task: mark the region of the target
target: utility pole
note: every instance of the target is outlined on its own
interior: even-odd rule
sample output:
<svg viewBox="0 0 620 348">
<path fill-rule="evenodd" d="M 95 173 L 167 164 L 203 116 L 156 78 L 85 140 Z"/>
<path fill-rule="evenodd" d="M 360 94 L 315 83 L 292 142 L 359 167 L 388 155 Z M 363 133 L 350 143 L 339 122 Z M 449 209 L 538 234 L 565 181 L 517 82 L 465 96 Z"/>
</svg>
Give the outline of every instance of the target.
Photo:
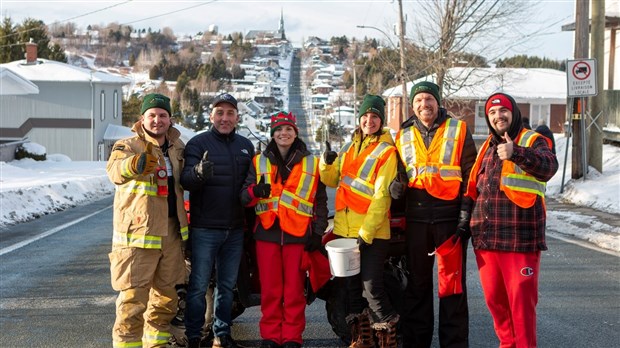
<svg viewBox="0 0 620 348">
<path fill-rule="evenodd" d="M 589 0 L 576 0 L 575 21 L 575 42 L 574 59 L 584 58 L 588 58 L 589 38 Z M 584 176 L 584 173 L 587 168 L 583 168 L 584 158 L 583 160 L 584 153 L 582 153 L 582 144 L 585 140 L 582 134 L 583 121 L 580 115 L 585 113 L 577 111 L 573 104 L 571 125 L 573 141 L 572 144 L 572 171 L 571 175 L 572 179 L 578 179 Z M 580 100 L 585 100 L 585 98 L 575 98 L 575 101 Z M 578 105 L 585 111 L 585 105 Z"/>
<path fill-rule="evenodd" d="M 588 146 L 588 164 L 593 167 L 599 172 L 603 173 L 603 160 L 602 156 L 604 119 L 603 115 L 605 102 L 604 83 L 604 46 L 605 24 L 605 0 L 592 0 L 591 44 L 591 57 L 596 59 L 598 65 L 596 70 L 597 74 L 596 78 L 598 94 L 591 98 L 590 106 L 592 122 L 589 129 Z"/>
<path fill-rule="evenodd" d="M 408 118 L 409 108 L 407 88 L 405 60 L 405 33 L 404 35 L 405 28 L 403 12 L 402 5 L 402 0 L 398 0 L 399 8 L 399 30 L 400 52 L 400 76 L 402 87 L 402 98 L 401 102 L 402 110 L 401 116 L 398 122 L 399 126 L 403 122 Z"/>
</svg>

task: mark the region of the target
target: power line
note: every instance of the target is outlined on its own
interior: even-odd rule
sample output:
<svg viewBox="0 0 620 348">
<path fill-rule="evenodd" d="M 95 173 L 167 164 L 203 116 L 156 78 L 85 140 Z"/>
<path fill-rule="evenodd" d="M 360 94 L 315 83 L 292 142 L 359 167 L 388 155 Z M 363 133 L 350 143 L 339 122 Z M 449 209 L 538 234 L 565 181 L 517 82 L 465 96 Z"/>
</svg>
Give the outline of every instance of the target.
<svg viewBox="0 0 620 348">
<path fill-rule="evenodd" d="M 122 25 L 127 25 L 135 23 L 152 19 L 170 15 L 176 13 L 203 6 L 218 1 L 216 0 L 212 0 L 206 2 L 184 8 L 170 12 L 168 12 L 157 15 L 152 16 L 137 20 L 121 24 Z"/>
<path fill-rule="evenodd" d="M 86 13 L 72 17 L 67 19 L 54 22 L 49 25 L 52 25 L 58 24 L 62 23 L 87 16 L 92 14 L 104 11 L 130 2 L 134 0 L 128 0 L 121 3 L 119 3 L 112 5 L 96 10 Z M 2 36 L 0 36 L 0 40 L 10 36 L 18 35 L 29 32 L 31 31 L 40 29 L 40 27 L 34 27 L 36 28 L 32 28 L 20 31 L 6 35 Z M 0 48 L 4 47 L 8 47 L 6 46 L 0 46 Z"/>
</svg>

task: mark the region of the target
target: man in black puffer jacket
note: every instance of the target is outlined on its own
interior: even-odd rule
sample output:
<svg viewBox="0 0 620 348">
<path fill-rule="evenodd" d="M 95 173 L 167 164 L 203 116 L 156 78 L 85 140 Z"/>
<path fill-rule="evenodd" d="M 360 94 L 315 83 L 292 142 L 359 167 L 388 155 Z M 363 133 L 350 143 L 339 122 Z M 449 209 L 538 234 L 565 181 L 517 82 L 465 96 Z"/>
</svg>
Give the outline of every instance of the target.
<svg viewBox="0 0 620 348">
<path fill-rule="evenodd" d="M 397 177 L 390 186 L 390 193 L 394 199 L 406 197 L 406 236 L 409 277 L 405 296 L 405 312 L 401 319 L 404 347 L 431 347 L 434 329 L 433 278 L 434 253 L 444 242 L 453 240 L 454 235 L 460 236 L 462 256 L 461 262 L 460 277 L 450 289 L 460 289 L 442 293 L 441 288 L 446 277 L 439 276 L 439 346 L 444 347 L 468 347 L 468 309 L 465 282 L 465 261 L 467 241 L 470 234 L 469 225 L 472 199 L 464 198 L 470 171 L 476 158 L 476 148 L 473 139 L 464 122 L 451 118 L 445 109 L 440 107 L 440 91 L 436 84 L 424 81 L 412 86 L 410 101 L 415 114 L 402 124 L 395 141 L 401 161 Z M 438 257 L 438 269 L 444 269 L 443 265 Z"/>
<path fill-rule="evenodd" d="M 185 163 L 181 177 L 181 185 L 190 192 L 190 234 L 191 262 L 192 268 L 189 281 L 185 317 L 186 334 L 190 347 L 199 347 L 201 339 L 201 330 L 204 324 L 206 307 L 205 296 L 214 266 L 218 269 L 216 276 L 217 296 L 215 300 L 213 332 L 215 336 L 212 347 L 238 347 L 231 335 L 233 291 L 242 254 L 245 221 L 244 212 L 239 196 L 254 155 L 254 145 L 246 138 L 235 133 L 235 128 L 239 120 L 236 99 L 228 94 L 221 94 L 215 98 L 210 119 L 213 125 L 211 130 L 195 136 L 187 144 L 185 150 Z"/>
</svg>

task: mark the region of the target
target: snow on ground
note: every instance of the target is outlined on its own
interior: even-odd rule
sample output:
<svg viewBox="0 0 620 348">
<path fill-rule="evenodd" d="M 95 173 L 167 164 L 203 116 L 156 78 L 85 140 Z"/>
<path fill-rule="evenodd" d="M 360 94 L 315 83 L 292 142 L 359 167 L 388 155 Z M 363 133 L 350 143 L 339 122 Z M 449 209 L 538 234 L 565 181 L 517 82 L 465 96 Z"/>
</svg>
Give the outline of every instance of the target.
<svg viewBox="0 0 620 348">
<path fill-rule="evenodd" d="M 105 162 L 75 162 L 62 155 L 48 155 L 46 161 L 36 161 L 29 159 L 0 163 L 0 226 L 27 221 L 42 215 L 58 211 L 113 194 L 115 188 L 109 181 L 105 172 Z M 603 169 L 602 174 L 591 168 L 585 179 L 571 180 L 571 157 L 569 145 L 568 163 L 565 172 L 565 183 L 563 193 L 560 193 L 564 168 L 566 141 L 562 134 L 555 134 L 560 168 L 547 185 L 547 194 L 560 201 L 588 207 L 614 214 L 620 214 L 620 147 L 604 144 Z M 606 225 L 595 217 L 572 212 L 549 211 L 547 223 L 549 230 L 585 240 L 605 249 L 620 252 L 620 228 Z M 575 232 L 574 221 L 588 227 Z"/>
</svg>

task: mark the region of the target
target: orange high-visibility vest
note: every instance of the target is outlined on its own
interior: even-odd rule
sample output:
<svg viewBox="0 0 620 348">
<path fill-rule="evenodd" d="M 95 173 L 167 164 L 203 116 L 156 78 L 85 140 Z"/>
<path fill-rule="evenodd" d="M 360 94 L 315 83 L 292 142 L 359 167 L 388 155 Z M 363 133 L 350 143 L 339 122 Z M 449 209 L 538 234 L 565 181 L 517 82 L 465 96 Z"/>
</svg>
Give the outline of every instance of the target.
<svg viewBox="0 0 620 348">
<path fill-rule="evenodd" d="M 369 145 L 354 159 L 354 146 L 350 143 L 346 144 L 341 151 L 344 155 L 340 168 L 341 176 L 340 183 L 337 189 L 335 207 L 337 211 L 347 208 L 347 207 L 360 214 L 365 214 L 368 209 L 375 191 L 374 186 L 378 169 L 386 162 L 390 154 L 396 150 L 393 145 L 383 142 L 376 142 Z"/>
<path fill-rule="evenodd" d="M 285 184 L 281 183 L 281 177 L 276 181 L 276 167 L 272 165 L 267 157 L 259 154 L 255 156 L 254 161 L 257 183 L 264 174 L 266 183 L 271 185 L 271 197 L 259 199 L 255 209 L 262 225 L 266 229 L 271 228 L 277 216 L 282 230 L 296 237 L 301 237 L 305 235 L 313 215 L 313 209 L 319 177 L 318 170 L 318 159 L 314 156 L 307 156 L 294 166 Z"/>
<path fill-rule="evenodd" d="M 460 159 L 466 136 L 466 123 L 449 117 L 438 129 L 428 149 L 426 147 L 419 130 L 413 126 L 400 130 L 397 134 L 395 142 L 402 162 L 406 169 L 409 187 L 423 189 L 434 197 L 445 200 L 452 200 L 458 196 L 462 177 Z"/>
<path fill-rule="evenodd" d="M 542 197 L 543 207 L 545 203 L 544 197 L 547 183 L 539 181 L 533 176 L 525 172 L 517 165 L 513 162 L 508 160 L 504 160 L 502 166 L 500 188 L 512 202 L 522 208 L 528 208 L 534 205 L 537 196 Z M 491 134 L 482 146 L 478 154 L 477 158 L 470 175 L 466 195 L 475 200 L 478 194 L 476 186 L 477 182 L 477 177 L 484 155 L 488 148 L 492 136 Z M 520 147 L 530 147 L 541 134 L 524 128 L 517 137 L 516 142 Z M 551 148 L 551 141 L 545 137 L 543 137 L 547 142 Z"/>
</svg>

